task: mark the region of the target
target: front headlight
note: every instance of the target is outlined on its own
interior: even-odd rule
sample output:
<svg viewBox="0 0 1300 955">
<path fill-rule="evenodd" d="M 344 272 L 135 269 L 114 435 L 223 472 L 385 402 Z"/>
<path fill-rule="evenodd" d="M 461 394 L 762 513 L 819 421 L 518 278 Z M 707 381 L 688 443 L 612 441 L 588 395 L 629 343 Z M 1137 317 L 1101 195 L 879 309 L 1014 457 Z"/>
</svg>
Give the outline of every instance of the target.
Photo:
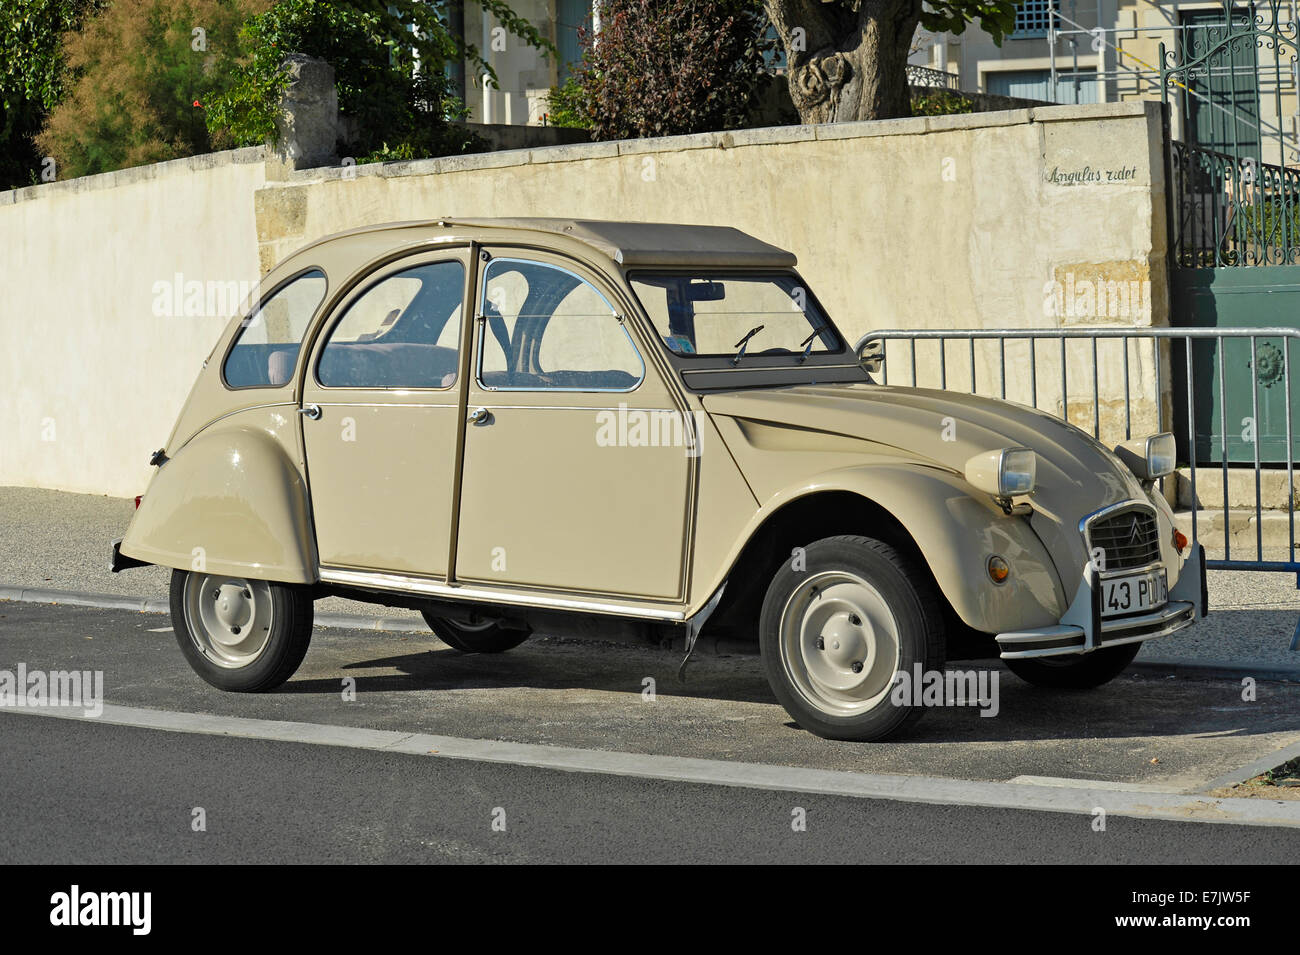
<svg viewBox="0 0 1300 955">
<path fill-rule="evenodd" d="M 1124 442 L 1115 448 L 1115 453 L 1141 481 L 1152 481 L 1174 472 L 1176 448 L 1174 434 L 1166 432 Z"/>
<path fill-rule="evenodd" d="M 965 479 L 977 489 L 998 498 L 1004 499 L 1032 493 L 1036 483 L 1036 456 L 1032 450 L 1025 448 L 1006 448 L 975 455 L 966 462 L 964 472 Z"/>
</svg>

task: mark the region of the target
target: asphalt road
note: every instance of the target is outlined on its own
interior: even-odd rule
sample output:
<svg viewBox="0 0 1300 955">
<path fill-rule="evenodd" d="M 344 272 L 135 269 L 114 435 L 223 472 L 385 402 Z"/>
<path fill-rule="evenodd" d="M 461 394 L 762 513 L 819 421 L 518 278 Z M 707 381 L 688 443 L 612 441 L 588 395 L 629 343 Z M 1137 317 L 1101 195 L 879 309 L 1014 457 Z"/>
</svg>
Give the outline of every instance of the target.
<svg viewBox="0 0 1300 955">
<path fill-rule="evenodd" d="M 817 794 L 805 788 L 705 784 L 619 771 L 601 772 L 380 750 L 343 742 L 326 744 L 143 728 L 0 710 L 0 862 L 936 862 L 1039 862 L 1248 863 L 1292 861 L 1300 847 L 1300 827 L 1209 824 L 1109 813 L 1102 832 L 1089 813 Z M 1300 686 L 1261 683 L 1258 702 L 1243 705 L 1235 681 L 1127 676 L 1095 693 L 1059 696 L 1004 678 L 999 716 L 986 720 L 973 710 L 932 712 L 910 735 L 883 745 L 846 744 L 818 739 L 797 728 L 771 699 L 754 657 L 707 657 L 692 666 L 690 683 L 675 682 L 677 655 L 657 649 L 543 638 L 496 657 L 461 655 L 420 634 L 318 630 L 301 672 L 278 692 L 261 695 L 223 694 L 206 686 L 188 671 L 163 615 L 0 601 L 0 668 L 102 670 L 107 703 L 186 718 L 200 727 L 236 717 L 279 728 L 289 722 L 341 735 L 392 731 L 625 755 L 628 760 L 686 756 L 722 766 L 747 765 L 885 775 L 902 786 L 922 775 L 959 781 L 961 787 L 1007 783 L 1027 775 L 1108 781 L 1143 802 L 1151 792 L 1200 791 L 1216 776 L 1300 741 Z M 652 703 L 642 693 L 647 675 L 660 687 Z M 345 677 L 355 678 L 356 701 L 341 694 Z M 797 808 L 806 814 L 806 830 L 791 828 Z M 195 809 L 202 809 L 206 829 L 193 831 Z"/>
<path fill-rule="evenodd" d="M 820 739 L 796 727 L 772 696 L 755 656 L 704 656 L 692 661 L 685 684 L 676 679 L 680 654 L 648 646 L 537 637 L 505 655 L 465 655 L 446 648 L 430 634 L 318 630 L 300 671 L 278 691 L 266 694 L 222 694 L 198 679 L 183 660 L 166 615 L 0 601 L 0 668 L 102 670 L 108 702 L 170 711 L 514 741 L 524 743 L 878 773 L 921 774 L 945 778 L 1002 781 L 1023 775 L 1088 779 L 1197 792 L 1225 773 L 1300 740 L 1300 685 L 1260 682 L 1255 701 L 1244 702 L 1239 679 L 1200 680 L 1137 672 L 1090 693 L 1055 692 L 1026 685 L 991 661 L 999 677 L 998 715 L 984 718 L 975 707 L 932 709 L 905 737 L 867 746 Z M 356 699 L 345 698 L 345 679 L 352 681 Z M 654 698 L 646 696 L 646 680 L 653 680 Z"/>
<path fill-rule="evenodd" d="M 0 713 L 6 769 L 0 780 L 0 863 L 311 863 L 344 862 L 429 863 L 1009 863 L 1286 863 L 1300 850 L 1300 830 L 1110 818 L 1104 832 L 1093 831 L 1091 816 L 841 798 L 396 755 L 339 748 L 171 733 Z M 791 823 L 802 808 L 807 828 L 797 832 Z M 195 809 L 202 809 L 205 831 L 194 831 Z"/>
</svg>

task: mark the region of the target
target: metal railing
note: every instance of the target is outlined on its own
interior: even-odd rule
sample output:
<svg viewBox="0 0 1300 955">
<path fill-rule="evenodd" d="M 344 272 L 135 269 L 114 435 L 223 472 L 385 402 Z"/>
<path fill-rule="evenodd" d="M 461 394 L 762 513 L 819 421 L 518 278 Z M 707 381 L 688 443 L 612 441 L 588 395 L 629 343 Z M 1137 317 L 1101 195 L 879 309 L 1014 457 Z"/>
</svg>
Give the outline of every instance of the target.
<svg viewBox="0 0 1300 955">
<path fill-rule="evenodd" d="M 910 65 L 906 66 L 906 78 L 909 85 L 955 90 L 959 90 L 959 77 L 954 74 L 921 66 Z"/>
<path fill-rule="evenodd" d="M 1175 264 L 1185 268 L 1202 268 L 1298 264 L 1300 260 L 1300 169 L 1277 166 L 1248 157 L 1240 158 L 1174 141 L 1170 143 L 1171 195 L 1176 202 L 1172 248 Z"/>
<path fill-rule="evenodd" d="M 886 330 L 867 333 L 857 344 L 859 352 L 876 346 L 885 359 L 879 382 L 954 390 L 1019 402 L 1076 424 L 1106 444 L 1171 429 L 1179 435 L 1180 457 L 1188 468 L 1192 540 L 1201 540 L 1198 524 L 1198 450 L 1217 444 L 1222 494 L 1222 556 L 1207 560 L 1207 568 L 1221 570 L 1295 572 L 1300 590 L 1300 562 L 1296 558 L 1293 407 L 1290 367 L 1290 342 L 1300 338 L 1300 328 L 1225 329 L 1092 327 L 1052 329 L 982 329 Z M 1249 345 L 1251 360 L 1249 400 L 1253 457 L 1255 541 L 1254 556 L 1233 557 L 1230 474 L 1244 469 L 1229 467 L 1228 388 L 1241 385 L 1226 374 L 1224 357 L 1231 341 Z M 1260 450 L 1261 344 L 1280 341 L 1280 368 L 1270 369 L 1270 384 L 1283 384 L 1287 530 L 1285 556 L 1266 558 L 1263 528 L 1262 468 Z M 1198 422 L 1198 411 L 1217 382 L 1218 414 Z M 1300 647 L 1300 622 L 1291 641 L 1292 651 Z M 898 374 L 900 357 L 906 359 L 901 367 L 910 374 Z"/>
</svg>

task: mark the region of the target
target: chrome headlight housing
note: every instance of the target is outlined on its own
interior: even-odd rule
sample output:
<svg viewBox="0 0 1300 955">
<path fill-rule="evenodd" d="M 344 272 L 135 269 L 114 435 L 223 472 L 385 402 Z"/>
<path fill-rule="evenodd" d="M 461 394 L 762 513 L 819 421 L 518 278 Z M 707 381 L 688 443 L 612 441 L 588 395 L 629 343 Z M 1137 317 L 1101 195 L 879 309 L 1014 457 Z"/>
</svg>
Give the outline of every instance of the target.
<svg viewBox="0 0 1300 955">
<path fill-rule="evenodd" d="M 1142 481 L 1152 481 L 1172 473 L 1175 469 L 1176 461 L 1176 445 L 1174 435 L 1168 431 L 1143 438 L 1137 438 L 1123 443 L 1115 448 L 1115 455 Z"/>
<path fill-rule="evenodd" d="M 965 479 L 975 488 L 1000 499 L 1008 499 L 1015 496 L 1031 494 L 1036 486 L 1036 455 L 1031 449 L 1020 447 L 1000 449 L 975 455 L 966 462 L 964 469 Z"/>
</svg>

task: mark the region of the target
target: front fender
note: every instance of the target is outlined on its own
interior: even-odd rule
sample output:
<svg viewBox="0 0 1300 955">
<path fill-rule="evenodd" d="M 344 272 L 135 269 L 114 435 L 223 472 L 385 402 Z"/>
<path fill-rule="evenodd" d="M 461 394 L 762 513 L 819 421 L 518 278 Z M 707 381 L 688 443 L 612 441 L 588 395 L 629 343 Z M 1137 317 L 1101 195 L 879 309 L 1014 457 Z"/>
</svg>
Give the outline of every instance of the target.
<svg viewBox="0 0 1300 955">
<path fill-rule="evenodd" d="M 868 499 L 891 514 L 912 537 L 944 595 L 963 622 L 987 634 L 1057 622 L 1068 605 L 1067 595 L 1045 546 L 1032 529 L 1027 517 L 1006 515 L 993 501 L 972 494 L 962 478 L 938 468 L 900 462 L 855 466 L 830 471 L 782 491 L 766 501 L 742 539 L 747 540 L 775 511 L 800 498 L 828 491 L 847 491 Z M 1003 584 L 995 584 L 987 574 L 987 560 L 997 553 L 1011 566 L 1012 574 Z"/>
<path fill-rule="evenodd" d="M 246 427 L 235 426 L 207 431 L 190 441 L 156 472 L 119 548 L 127 556 L 161 566 L 289 583 L 311 583 L 317 580 L 317 565 L 306 486 L 298 469 L 271 435 Z"/>
</svg>

